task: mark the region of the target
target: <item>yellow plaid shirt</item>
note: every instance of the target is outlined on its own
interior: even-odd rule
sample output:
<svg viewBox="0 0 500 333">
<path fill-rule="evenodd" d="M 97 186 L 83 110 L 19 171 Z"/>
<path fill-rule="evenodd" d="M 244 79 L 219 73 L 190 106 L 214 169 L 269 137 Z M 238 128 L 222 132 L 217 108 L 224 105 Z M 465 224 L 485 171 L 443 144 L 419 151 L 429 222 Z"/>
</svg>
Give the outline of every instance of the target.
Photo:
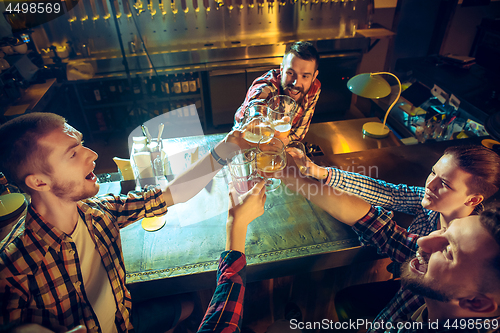
<svg viewBox="0 0 500 333">
<path fill-rule="evenodd" d="M 85 325 L 89 332 L 101 332 L 96 316 L 85 293 L 76 245 L 70 237 L 48 223 L 30 205 L 26 217 L 14 226 L 12 231 L 0 244 L 0 331 L 6 330 L 23 323 L 36 323 L 53 330 L 70 329 L 78 325 Z M 131 296 L 125 285 L 125 266 L 121 248 L 120 229 L 140 219 L 165 214 L 167 209 L 160 189 L 153 189 L 143 192 L 131 192 L 126 196 L 107 195 L 88 199 L 78 202 L 78 210 L 94 241 L 108 275 L 117 305 L 115 320 L 118 332 L 127 332 L 133 328 L 130 322 Z"/>
</svg>

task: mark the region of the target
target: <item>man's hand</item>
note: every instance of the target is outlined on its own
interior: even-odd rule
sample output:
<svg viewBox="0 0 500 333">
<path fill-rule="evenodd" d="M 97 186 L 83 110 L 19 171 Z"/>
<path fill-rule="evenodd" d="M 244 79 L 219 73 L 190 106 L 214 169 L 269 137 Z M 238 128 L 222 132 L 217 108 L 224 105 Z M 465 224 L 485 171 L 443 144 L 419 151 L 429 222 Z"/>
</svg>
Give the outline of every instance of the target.
<svg viewBox="0 0 500 333">
<path fill-rule="evenodd" d="M 229 206 L 228 219 L 226 225 L 227 237 L 226 246 L 226 250 L 235 250 L 244 253 L 247 228 L 248 224 L 264 213 L 264 206 L 266 198 L 265 189 L 265 180 L 261 180 L 259 183 L 255 184 L 251 190 L 244 194 L 238 194 L 231 183 L 229 187 Z"/>
<path fill-rule="evenodd" d="M 292 157 L 296 165 L 301 166 L 300 171 L 304 176 L 308 176 L 313 177 L 319 180 L 327 179 L 328 173 L 327 168 L 319 166 L 312 161 L 309 157 L 300 155 L 303 153 L 299 151 L 295 148 L 290 148 L 292 149 L 287 149 L 287 153 Z"/>
<path fill-rule="evenodd" d="M 233 130 L 229 133 L 228 134 L 224 140 L 227 143 L 229 143 L 233 145 L 240 146 L 238 147 L 242 150 L 248 149 L 253 147 L 245 140 L 244 139 L 244 129 L 236 129 L 234 130 Z"/>
</svg>

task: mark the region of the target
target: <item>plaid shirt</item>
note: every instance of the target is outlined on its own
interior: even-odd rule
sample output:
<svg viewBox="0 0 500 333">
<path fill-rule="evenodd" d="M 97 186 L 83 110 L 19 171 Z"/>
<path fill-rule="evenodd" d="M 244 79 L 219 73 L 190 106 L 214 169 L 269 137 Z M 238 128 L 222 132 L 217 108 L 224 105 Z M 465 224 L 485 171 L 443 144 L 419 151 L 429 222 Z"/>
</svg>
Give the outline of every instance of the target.
<svg viewBox="0 0 500 333">
<path fill-rule="evenodd" d="M 87 327 L 88 332 L 101 332 L 96 316 L 85 293 L 76 245 L 69 236 L 52 226 L 29 205 L 26 219 L 14 226 L 13 231 L 0 245 L 0 330 L 9 329 L 22 323 L 37 323 L 52 330 L 69 329 L 81 324 Z M 86 225 L 94 241 L 108 275 L 117 305 L 115 320 L 118 332 L 126 332 L 132 329 L 129 317 L 132 305 L 130 294 L 125 285 L 125 267 L 121 248 L 120 229 L 144 217 L 150 217 L 166 214 L 167 208 L 160 189 L 153 189 L 142 193 L 132 191 L 126 196 L 108 195 L 90 198 L 78 202 L 78 211 Z"/>
<path fill-rule="evenodd" d="M 236 251 L 225 251 L 220 255 L 218 271 L 217 277 L 218 283 L 208 309 L 198 330 L 198 333 L 213 332 L 229 333 L 241 331 L 241 327 L 246 279 L 246 258 L 243 253 Z"/>
<path fill-rule="evenodd" d="M 307 134 L 321 89 L 321 83 L 317 78 L 312 84 L 308 92 L 304 97 L 293 120 L 290 135 L 290 140 L 302 140 L 305 136 Z M 284 94 L 281 84 L 281 75 L 279 70 L 272 69 L 260 77 L 254 80 L 251 86 L 248 90 L 243 104 L 237 109 L 235 116 L 235 125 L 239 124 L 242 120 L 246 108 L 252 100 L 258 99 L 265 87 L 269 89 L 269 93 L 266 99 L 267 100 L 275 96 Z"/>
<path fill-rule="evenodd" d="M 403 184 L 396 185 L 355 173 L 328 167 L 328 174 L 324 182 L 331 186 L 359 196 L 374 206 L 379 206 L 386 209 L 406 213 L 414 216 L 413 220 L 408 229 L 409 233 L 417 235 L 427 235 L 436 230 L 440 217 L 440 213 L 422 207 L 421 202 L 425 193 L 425 188 Z M 406 317 L 415 311 L 425 303 L 423 297 L 415 295 L 410 291 L 402 287 L 388 304 L 376 318 L 375 321 L 394 322 Z M 417 250 L 413 248 L 413 243 L 397 243 L 392 245 L 392 241 L 389 245 L 395 247 L 378 250 L 389 255 L 391 259 L 401 264 Z M 371 239 L 359 234 L 362 245 L 374 245 Z M 483 208 L 482 204 L 476 207 L 475 213 L 479 213 Z M 383 329 L 372 329 L 367 332 L 383 332 Z"/>
</svg>

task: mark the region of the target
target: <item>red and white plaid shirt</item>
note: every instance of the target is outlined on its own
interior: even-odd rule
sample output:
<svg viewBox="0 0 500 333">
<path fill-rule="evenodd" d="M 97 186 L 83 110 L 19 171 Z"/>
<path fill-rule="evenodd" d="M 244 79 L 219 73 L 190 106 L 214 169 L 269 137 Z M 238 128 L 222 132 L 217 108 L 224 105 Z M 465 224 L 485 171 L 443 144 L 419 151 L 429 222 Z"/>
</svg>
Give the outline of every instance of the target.
<svg viewBox="0 0 500 333">
<path fill-rule="evenodd" d="M 237 109 L 235 116 L 235 124 L 239 124 L 242 120 L 246 108 L 252 100 L 259 99 L 265 87 L 268 95 L 265 100 L 268 100 L 275 96 L 284 94 L 281 84 L 281 74 L 279 70 L 274 69 L 269 71 L 260 77 L 254 80 L 251 86 L 248 90 L 243 104 Z M 318 98 L 321 91 L 321 84 L 319 80 L 315 79 L 307 93 L 298 107 L 298 110 L 293 120 L 290 135 L 290 140 L 302 140 L 307 133 L 313 116 Z"/>
</svg>

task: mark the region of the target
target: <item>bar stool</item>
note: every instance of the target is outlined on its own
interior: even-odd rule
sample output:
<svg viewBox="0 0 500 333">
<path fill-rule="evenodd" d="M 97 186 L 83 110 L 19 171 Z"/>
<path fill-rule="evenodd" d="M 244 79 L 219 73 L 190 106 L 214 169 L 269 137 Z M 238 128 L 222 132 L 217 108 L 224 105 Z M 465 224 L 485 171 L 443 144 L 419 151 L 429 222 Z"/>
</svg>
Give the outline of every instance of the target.
<svg viewBox="0 0 500 333">
<path fill-rule="evenodd" d="M 9 193 L 0 196 L 0 241 L 4 239 L 5 237 L 10 231 L 12 227 L 25 213 L 27 207 L 27 203 L 26 199 L 24 195 L 20 193 Z"/>
</svg>

